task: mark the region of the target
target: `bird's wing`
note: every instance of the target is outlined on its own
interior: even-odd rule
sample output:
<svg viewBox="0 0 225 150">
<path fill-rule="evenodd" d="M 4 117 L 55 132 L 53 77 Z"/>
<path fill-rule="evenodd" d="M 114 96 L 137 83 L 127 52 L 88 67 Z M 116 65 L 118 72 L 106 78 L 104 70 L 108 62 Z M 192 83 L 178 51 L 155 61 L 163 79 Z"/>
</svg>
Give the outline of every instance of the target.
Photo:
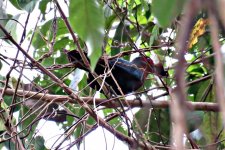
<svg viewBox="0 0 225 150">
<path fill-rule="evenodd" d="M 134 64 L 131 63 L 131 62 L 121 59 L 112 59 L 114 60 L 109 60 L 109 65 L 112 69 L 113 74 L 119 74 L 117 75 L 126 77 L 123 79 L 130 78 L 128 79 L 141 80 L 143 76 L 143 74 L 144 72 Z M 118 72 L 114 72 L 114 70 L 116 71 Z"/>
</svg>

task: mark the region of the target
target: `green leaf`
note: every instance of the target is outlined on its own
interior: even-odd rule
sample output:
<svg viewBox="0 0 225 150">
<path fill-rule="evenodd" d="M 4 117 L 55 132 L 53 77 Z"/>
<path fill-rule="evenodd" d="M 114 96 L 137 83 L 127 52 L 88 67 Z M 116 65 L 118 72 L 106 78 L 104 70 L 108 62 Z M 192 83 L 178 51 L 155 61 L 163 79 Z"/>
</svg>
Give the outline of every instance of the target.
<svg viewBox="0 0 225 150">
<path fill-rule="evenodd" d="M 60 64 L 64 64 L 68 63 L 68 59 L 64 59 L 67 58 L 67 55 L 63 53 L 61 53 L 60 57 L 59 57 L 55 59 L 55 63 Z M 61 69 L 60 72 L 62 72 L 64 75 L 68 72 L 63 72 L 63 69 Z M 67 71 L 69 70 L 64 70 Z"/>
<path fill-rule="evenodd" d="M 70 1 L 69 14 L 69 19 L 71 24 L 73 28 L 79 36 L 80 37 L 86 42 L 88 49 L 88 57 L 90 58 L 91 64 L 91 68 L 93 71 L 98 60 L 101 55 L 101 49 L 103 44 L 104 32 L 104 21 L 105 23 L 104 17 L 103 10 L 95 0 L 76 0 L 74 1 Z"/>
<path fill-rule="evenodd" d="M 182 9 L 185 2 L 185 0 L 153 0 L 152 5 L 152 11 L 154 15 L 158 20 L 159 24 L 163 27 L 168 27 L 177 15 Z"/>
<path fill-rule="evenodd" d="M 135 115 L 136 120 L 137 119 L 139 125 L 143 132 L 146 132 L 147 130 L 148 119 L 150 111 L 150 109 L 148 108 L 144 108 L 140 109 Z"/>
<path fill-rule="evenodd" d="M 4 96 L 4 101 L 5 103 L 3 104 L 7 104 L 5 105 L 10 106 L 12 103 L 12 96 Z M 20 110 L 21 106 L 22 105 L 15 105 L 14 108 L 13 112 L 15 112 L 19 110 Z M 16 100 L 18 103 L 20 99 L 18 98 L 16 98 Z"/>
<path fill-rule="evenodd" d="M 11 4 L 18 9 L 22 10 L 20 9 L 22 9 L 19 4 L 18 1 L 19 0 L 10 0 Z"/>
<path fill-rule="evenodd" d="M 84 91 L 81 93 L 81 96 L 86 96 L 90 94 L 90 88 L 91 87 L 87 86 L 87 76 L 88 75 L 84 74 L 82 80 L 79 82 L 78 87 L 79 85 L 79 90 L 80 90 Z"/>
<path fill-rule="evenodd" d="M 24 6 L 23 9 L 30 13 L 31 12 L 33 11 L 35 7 L 37 2 L 39 1 L 35 0 L 32 0 L 34 1 L 31 1 Z"/>
<path fill-rule="evenodd" d="M 48 3 L 52 1 L 50 0 L 41 0 L 39 4 L 39 8 L 42 14 L 45 14 L 46 8 Z"/>
<path fill-rule="evenodd" d="M 151 141 L 159 143 L 163 143 L 165 144 L 169 142 L 167 139 L 169 139 L 170 135 L 170 127 L 171 123 L 169 109 L 153 109 L 151 112 L 147 109 L 141 108 L 135 115 L 135 117 L 143 132 L 146 133 L 146 134 Z"/>
<path fill-rule="evenodd" d="M 141 2 L 141 4 L 144 10 L 147 11 L 149 9 L 148 4 L 149 3 L 145 0 L 140 0 Z"/>
<path fill-rule="evenodd" d="M 121 123 L 122 119 L 121 121 L 121 118 L 115 118 L 111 119 L 108 123 L 113 127 L 115 127 L 113 128 L 120 132 L 126 135 L 127 135 L 127 131 L 123 126 Z"/>
<path fill-rule="evenodd" d="M 39 1 L 37 0 L 10 0 L 10 1 L 16 8 L 20 10 L 24 10 L 28 12 L 32 12 L 33 11 L 35 7 L 37 2 Z"/>
<path fill-rule="evenodd" d="M 50 57 L 45 59 L 44 59 L 42 63 L 44 65 L 42 66 L 48 67 L 54 64 L 54 58 Z"/>
<path fill-rule="evenodd" d="M 151 47 L 153 45 L 154 41 L 158 39 L 159 33 L 159 27 L 156 25 L 155 25 L 152 30 L 152 32 L 149 42 L 149 47 Z"/>
<path fill-rule="evenodd" d="M 121 48 L 117 46 L 119 46 L 122 43 L 127 41 L 128 40 L 128 36 L 126 32 L 126 30 L 129 31 L 129 26 L 125 24 L 124 19 L 122 19 L 117 28 L 112 42 L 114 47 L 111 48 L 111 54 L 112 56 L 117 54 L 120 53 Z M 119 44 L 116 44 L 117 43 Z"/>
<path fill-rule="evenodd" d="M 68 38 L 70 37 L 63 37 L 63 38 L 55 42 L 54 46 L 54 50 L 60 50 L 64 48 L 68 45 L 69 45 L 69 42 L 73 42 Z"/>
<path fill-rule="evenodd" d="M 47 150 L 44 144 L 45 142 L 44 138 L 40 136 L 37 136 L 35 139 L 35 146 L 34 144 L 35 150 Z"/>
<path fill-rule="evenodd" d="M 15 20 L 10 20 L 9 20 L 6 25 L 5 27 L 8 32 L 10 33 L 13 38 L 13 39 L 17 40 L 18 36 L 17 38 L 17 32 L 16 31 L 18 22 L 14 21 L 17 20 L 18 20 L 20 16 L 20 14 L 13 16 L 13 18 L 11 18 Z"/>
<path fill-rule="evenodd" d="M 116 15 L 112 15 L 112 16 L 106 18 L 105 23 L 105 29 L 108 33 L 109 32 L 112 26 L 112 25 L 116 19 Z"/>
<path fill-rule="evenodd" d="M 146 10 L 145 15 L 146 19 L 149 19 L 151 15 L 152 11 L 151 10 L 151 5 L 148 5 L 149 9 L 148 7 L 148 10 Z"/>
<path fill-rule="evenodd" d="M 211 85 L 212 87 L 212 83 L 211 80 L 206 80 L 204 81 L 203 81 L 199 83 L 200 85 L 198 89 L 198 91 L 195 95 L 195 101 L 205 101 L 210 93 L 212 93 L 212 88 L 210 91 L 206 91 L 210 88 Z M 207 92 L 209 93 L 206 93 Z M 205 96 L 207 97 L 204 97 Z"/>
<path fill-rule="evenodd" d="M 53 37 L 52 26 L 53 20 L 54 19 L 50 20 L 43 25 L 39 27 L 40 31 L 40 33 L 36 33 L 33 40 L 33 46 L 36 48 L 34 49 L 39 49 L 43 47 L 46 47 L 46 43 L 45 38 L 46 40 L 51 41 Z M 63 20 L 61 18 L 57 18 L 57 26 L 56 37 L 58 38 L 66 34 L 67 32 L 68 34 L 68 31 L 65 25 Z M 43 39 L 44 37 L 45 39 Z"/>
</svg>

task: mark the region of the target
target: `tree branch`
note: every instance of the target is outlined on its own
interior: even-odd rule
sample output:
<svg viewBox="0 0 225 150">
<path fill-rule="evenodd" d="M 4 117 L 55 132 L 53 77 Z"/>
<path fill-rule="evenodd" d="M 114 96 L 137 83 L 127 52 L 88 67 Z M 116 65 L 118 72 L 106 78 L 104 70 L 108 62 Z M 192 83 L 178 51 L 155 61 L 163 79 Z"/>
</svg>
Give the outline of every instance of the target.
<svg viewBox="0 0 225 150">
<path fill-rule="evenodd" d="M 174 123 L 172 134 L 172 143 L 174 148 L 177 149 L 184 149 L 183 138 L 184 135 L 187 131 L 185 116 L 185 115 L 187 111 L 187 106 L 185 105 L 187 101 L 187 98 L 185 88 L 185 66 L 186 62 L 184 57 L 187 51 L 188 47 L 187 42 L 189 39 L 193 24 L 193 19 L 197 13 L 199 9 L 201 4 L 201 0 L 192 0 L 187 3 L 184 18 L 183 16 L 181 25 L 180 29 L 180 32 L 178 33 L 177 42 L 178 59 L 178 63 L 175 68 L 175 78 L 177 85 L 178 86 L 174 89 L 176 90 L 171 90 L 170 94 L 172 99 L 171 112 L 171 116 L 172 120 Z"/>
<path fill-rule="evenodd" d="M 29 99 L 40 100 L 47 102 L 52 102 L 50 101 L 54 100 L 54 102 L 58 102 L 62 103 L 67 101 L 71 103 L 77 103 L 73 99 L 68 96 L 64 95 L 55 95 L 43 93 L 31 92 L 32 91 L 17 90 L 17 96 L 23 98 Z M 158 100 L 144 101 L 127 99 L 126 102 L 123 99 L 121 102 L 125 108 L 126 107 L 130 106 L 129 107 L 133 108 L 137 107 L 161 109 L 162 108 L 167 108 L 170 106 L 171 102 L 170 100 Z M 198 110 L 209 111 L 218 112 L 219 110 L 219 106 L 217 103 L 203 102 L 189 102 L 189 101 L 185 104 L 189 107 L 187 108 L 192 108 L 192 110 Z M 118 101 L 118 98 L 108 99 L 110 100 L 97 98 L 95 100 L 96 105 L 104 106 L 108 108 L 113 108 L 120 107 L 120 105 Z M 92 105 L 93 105 L 93 97 L 81 97 L 85 103 Z M 6 89 L 5 94 L 5 95 L 12 96 L 15 91 L 16 90 L 10 89 Z M 0 93 L 2 93 L 3 89 L 4 88 L 0 88 Z"/>
</svg>

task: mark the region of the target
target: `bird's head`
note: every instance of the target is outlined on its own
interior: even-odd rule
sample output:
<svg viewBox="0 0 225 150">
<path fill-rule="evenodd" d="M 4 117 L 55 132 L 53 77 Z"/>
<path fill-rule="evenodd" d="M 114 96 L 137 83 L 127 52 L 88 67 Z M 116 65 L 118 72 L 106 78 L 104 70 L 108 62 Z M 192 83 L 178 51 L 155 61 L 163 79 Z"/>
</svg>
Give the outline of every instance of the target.
<svg viewBox="0 0 225 150">
<path fill-rule="evenodd" d="M 158 63 L 154 65 L 155 69 L 156 76 L 157 75 L 161 77 L 168 77 L 168 71 L 164 69 L 164 68 L 161 62 L 159 63 Z"/>
<path fill-rule="evenodd" d="M 86 68 L 88 67 L 85 67 L 84 63 L 81 56 L 80 55 L 78 51 L 79 50 L 74 50 L 70 51 L 64 50 L 65 54 L 67 54 L 67 55 L 69 62 L 73 63 L 76 67 L 82 69 L 86 71 L 90 71 Z M 87 54 L 85 51 L 84 54 L 89 62 L 90 62 L 88 56 L 87 58 Z"/>
<path fill-rule="evenodd" d="M 138 57 L 133 60 L 132 63 L 134 63 L 137 67 L 145 69 L 145 71 L 147 74 L 151 73 L 161 77 L 166 77 L 168 76 L 168 72 L 164 70 L 164 68 L 161 62 L 160 62 L 156 64 L 154 64 L 153 60 L 149 57 L 143 56 L 145 57 L 141 56 L 143 57 Z"/>
</svg>

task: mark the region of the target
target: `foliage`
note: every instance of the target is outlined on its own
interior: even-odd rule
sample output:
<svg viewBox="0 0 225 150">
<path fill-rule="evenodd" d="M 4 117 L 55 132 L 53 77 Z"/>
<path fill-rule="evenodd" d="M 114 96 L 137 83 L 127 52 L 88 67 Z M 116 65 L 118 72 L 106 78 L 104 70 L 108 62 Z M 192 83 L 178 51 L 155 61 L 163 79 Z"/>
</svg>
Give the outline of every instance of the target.
<svg viewBox="0 0 225 150">
<path fill-rule="evenodd" d="M 185 7 L 188 1 L 170 0 L 154 0 L 150 2 L 146 0 L 119 0 L 115 1 L 97 0 L 67 0 L 63 1 L 49 0 L 30 0 L 26 1 L 20 0 L 8 0 L 20 13 L 10 15 L 3 11 L 8 18 L 0 22 L 11 36 L 39 63 L 63 82 L 67 86 L 77 88 L 72 90 L 80 97 L 92 97 L 93 105 L 87 105 L 96 114 L 101 113 L 106 122 L 123 135 L 142 141 L 148 142 L 154 146 L 171 146 L 171 137 L 173 125 L 169 108 L 144 107 L 137 110 L 132 117 L 128 117 L 128 113 L 132 108 L 125 108 L 124 97 L 120 96 L 115 102 L 120 106 L 116 108 L 112 103 L 104 106 L 104 102 L 96 104 L 98 93 L 87 85 L 87 74 L 76 70 L 73 75 L 74 68 L 68 60 L 66 51 L 77 50 L 81 52 L 88 52 L 88 57 L 90 61 L 90 70 L 93 71 L 101 55 L 105 58 L 118 57 L 131 61 L 137 55 L 149 56 L 164 67 L 169 73 L 169 77 L 161 78 L 150 74 L 141 89 L 131 94 L 138 100 L 145 102 L 157 101 L 161 99 L 170 101 L 172 96 L 168 92 L 178 85 L 175 76 L 177 72 L 174 68 L 178 65 L 177 58 L 178 51 L 177 46 L 177 37 L 182 27 L 180 23 L 185 13 Z M 15 140 L 13 132 L 17 133 L 26 149 L 46 149 L 59 147 L 70 138 L 74 141 L 65 147 L 75 146 L 79 147 L 83 142 L 83 137 L 94 131 L 99 122 L 87 110 L 83 105 L 69 101 L 57 101 L 57 98 L 49 102 L 34 98 L 34 94 L 28 98 L 24 97 L 28 92 L 11 94 L 6 92 L 2 96 L 1 103 L 0 130 L 1 148 L 16 149 Z M 192 21 L 192 31 L 189 38 L 188 48 L 184 56 L 186 65 L 185 71 L 186 89 L 187 100 L 191 102 L 199 102 L 203 104 L 207 102 L 217 102 L 217 93 L 214 75 L 216 66 L 214 55 L 215 55 L 209 30 L 210 26 L 207 13 L 204 9 L 198 13 Z M 19 49 L 7 36 L 0 32 L 1 39 L 0 52 L 0 66 L 1 72 L 6 72 L 7 76 L 0 75 L 1 93 L 4 89 L 13 89 L 18 92 L 22 90 L 59 96 L 68 96 L 61 83 L 56 83 L 49 75 L 39 70 L 32 61 L 15 55 L 11 56 L 8 47 L 13 47 L 13 53 Z M 212 143 L 217 143 L 214 148 L 224 148 L 224 134 L 222 124 L 223 120 L 219 112 L 210 112 L 206 109 L 197 111 L 191 110 L 186 113 L 186 120 L 188 128 L 188 134 L 197 129 L 200 133 L 193 137 L 195 144 L 204 147 Z M 45 139 L 38 134 L 37 126 L 41 119 L 56 122 L 59 127 L 63 129 L 64 133 L 54 145 L 46 145 Z M 224 34 L 219 34 L 219 43 L 224 45 Z M 40 16 L 34 19 L 28 15 L 32 15 L 39 10 Z M 23 44 L 30 41 L 31 46 L 29 50 Z M 24 14 L 27 18 L 27 22 L 19 20 Z M 12 77 L 14 72 L 18 72 L 21 76 Z M 99 98 L 106 99 L 105 95 L 100 93 Z M 192 148 L 188 141 L 185 147 Z M 30 70 L 31 74 L 26 74 L 24 70 Z M 29 78 L 29 84 L 23 82 Z M 222 26 L 220 33 L 224 33 Z M 29 77 L 32 73 L 33 78 Z M 9 70 L 3 70 L 4 67 Z"/>
</svg>

